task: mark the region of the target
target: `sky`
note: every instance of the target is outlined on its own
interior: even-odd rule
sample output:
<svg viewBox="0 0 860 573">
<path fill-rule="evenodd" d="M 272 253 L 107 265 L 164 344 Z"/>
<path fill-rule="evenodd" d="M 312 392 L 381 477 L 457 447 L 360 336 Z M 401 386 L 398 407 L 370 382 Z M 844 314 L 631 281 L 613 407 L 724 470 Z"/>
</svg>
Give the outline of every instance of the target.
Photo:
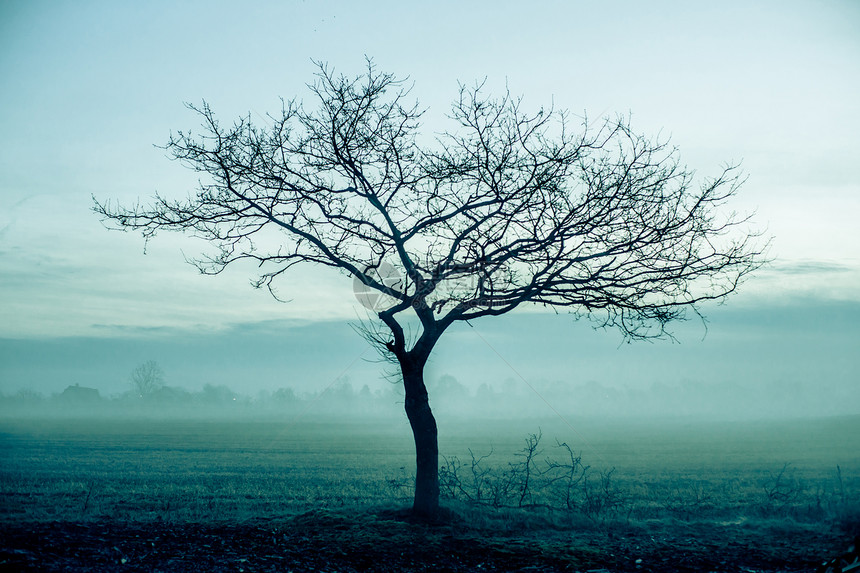
<svg viewBox="0 0 860 573">
<path fill-rule="evenodd" d="M 205 252 L 207 245 L 181 235 L 161 234 L 146 246 L 139 235 L 108 232 L 91 210 L 93 196 L 130 204 L 156 193 L 179 198 L 194 190 L 198 177 L 159 150 L 172 131 L 194 129 L 198 120 L 182 103 L 206 100 L 225 123 L 245 113 L 262 124 L 283 98 L 311 99 L 306 84 L 313 81 L 314 61 L 323 61 L 349 76 L 362 73 L 367 55 L 379 68 L 410 79 L 426 113 L 427 132 L 441 131 L 458 85 L 486 79 L 489 88 L 523 95 L 525 106 L 552 105 L 594 118 L 630 113 L 635 130 L 671 138 L 683 161 L 706 177 L 728 162 L 740 162 L 748 178 L 734 206 L 772 236 L 771 262 L 723 306 L 707 309 L 708 328 L 695 320 L 678 326 L 677 341 L 624 345 L 619 335 L 564 316 L 522 313 L 463 326 L 447 334 L 432 358 L 429 375 L 451 374 L 470 387 L 514 378 L 517 384 L 587 383 L 646 388 L 661 382 L 840 389 L 855 397 L 860 378 L 860 228 L 855 221 L 860 208 L 860 105 L 860 4 L 852 1 L 796 2 L 531 2 L 370 2 L 22 2 L 0 1 L 0 353 L 0 394 L 26 388 L 50 394 L 76 382 L 112 394 L 128 389 L 128 374 L 137 364 L 153 358 L 163 366 L 169 383 L 194 389 L 214 381 L 251 393 L 287 385 L 319 391 L 343 376 L 357 384 L 383 385 L 373 353 L 348 325 L 364 315 L 347 277 L 318 268 L 298 268 L 280 288 L 287 305 L 248 285 L 254 269 L 233 267 L 218 277 L 202 277 L 184 258 Z"/>
</svg>

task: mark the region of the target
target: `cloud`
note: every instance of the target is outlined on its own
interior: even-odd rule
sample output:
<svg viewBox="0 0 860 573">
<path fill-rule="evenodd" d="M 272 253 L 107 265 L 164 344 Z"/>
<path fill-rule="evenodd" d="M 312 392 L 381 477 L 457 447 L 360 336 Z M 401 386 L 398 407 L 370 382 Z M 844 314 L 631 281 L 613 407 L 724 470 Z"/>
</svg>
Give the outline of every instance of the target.
<svg viewBox="0 0 860 573">
<path fill-rule="evenodd" d="M 796 259 L 792 260 L 779 260 L 757 272 L 743 284 L 734 303 L 746 306 L 758 306 L 762 304 L 780 304 L 785 305 L 802 304 L 805 300 L 830 301 L 860 301 L 860 260 L 850 259 Z"/>
<path fill-rule="evenodd" d="M 18 219 L 17 211 L 27 202 L 38 196 L 40 194 L 30 194 L 15 202 L 10 206 L 4 209 L 8 218 L 7 222 L 0 228 L 0 240 L 4 239 L 8 232 L 17 221 Z"/>
<path fill-rule="evenodd" d="M 779 274 L 796 275 L 818 275 L 824 273 L 844 273 L 856 271 L 856 268 L 846 264 L 831 261 L 801 260 L 802 261 L 784 262 L 779 262 L 767 270 L 770 272 Z"/>
</svg>

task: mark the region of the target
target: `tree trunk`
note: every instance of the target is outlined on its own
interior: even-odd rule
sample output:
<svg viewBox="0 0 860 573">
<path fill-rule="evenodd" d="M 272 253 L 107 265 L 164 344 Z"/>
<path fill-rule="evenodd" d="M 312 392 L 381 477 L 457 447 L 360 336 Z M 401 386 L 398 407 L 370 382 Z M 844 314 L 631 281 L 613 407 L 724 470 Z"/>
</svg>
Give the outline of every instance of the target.
<svg viewBox="0 0 860 573">
<path fill-rule="evenodd" d="M 413 510 L 415 515 L 426 518 L 435 516 L 439 508 L 439 491 L 437 426 L 429 404 L 428 395 L 423 378 L 423 365 L 408 365 L 402 365 L 405 391 L 405 410 L 412 429 L 416 448 L 416 477 Z"/>
</svg>

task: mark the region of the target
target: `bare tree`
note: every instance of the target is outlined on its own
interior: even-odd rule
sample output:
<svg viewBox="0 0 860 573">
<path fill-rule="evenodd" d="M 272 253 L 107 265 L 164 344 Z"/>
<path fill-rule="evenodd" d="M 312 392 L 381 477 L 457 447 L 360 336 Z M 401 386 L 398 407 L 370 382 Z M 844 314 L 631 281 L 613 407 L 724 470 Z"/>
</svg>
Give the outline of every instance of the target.
<svg viewBox="0 0 860 573">
<path fill-rule="evenodd" d="M 175 132 L 165 147 L 172 157 L 205 176 L 198 191 L 181 200 L 156 195 L 151 204 L 124 207 L 94 199 L 95 209 L 110 227 L 139 230 L 148 241 L 159 229 L 186 231 L 216 244 L 219 253 L 193 260 L 202 272 L 216 274 L 235 261 L 253 260 L 262 270 L 254 285 L 268 288 L 297 263 L 313 263 L 336 268 L 392 303 L 376 311 L 366 335 L 398 365 L 405 391 L 405 409 L 415 438 L 417 463 L 414 512 L 425 515 L 437 512 L 439 495 L 437 429 L 423 378 L 425 364 L 439 338 L 454 322 L 504 314 L 526 304 L 568 308 L 571 312 L 620 329 L 629 340 L 666 337 L 666 325 L 703 301 L 727 297 L 762 261 L 762 246 L 743 218 L 723 209 L 743 181 L 736 166 L 728 166 L 715 177 L 695 182 L 693 173 L 680 163 L 675 148 L 635 133 L 624 117 L 571 131 L 569 114 L 550 108 L 527 114 L 518 98 L 485 96 L 483 85 L 461 86 L 450 115 L 455 127 L 431 140 L 419 138 L 421 112 L 402 80 L 378 71 L 369 60 L 366 72 L 354 78 L 338 75 L 322 63 L 311 90 L 318 104 L 310 110 L 296 100 L 286 101 L 267 126 L 253 125 L 249 115 L 223 127 L 207 104 L 187 106 L 203 120 L 201 134 Z M 411 316 L 420 326 L 414 336 L 407 336 L 404 321 Z M 384 280 L 386 264 L 399 270 L 402 280 Z"/>
<path fill-rule="evenodd" d="M 133 392 L 140 397 L 145 397 L 153 393 L 159 389 L 164 385 L 164 372 L 155 360 L 150 360 L 137 366 L 132 372 L 130 376 L 130 380 Z"/>
</svg>

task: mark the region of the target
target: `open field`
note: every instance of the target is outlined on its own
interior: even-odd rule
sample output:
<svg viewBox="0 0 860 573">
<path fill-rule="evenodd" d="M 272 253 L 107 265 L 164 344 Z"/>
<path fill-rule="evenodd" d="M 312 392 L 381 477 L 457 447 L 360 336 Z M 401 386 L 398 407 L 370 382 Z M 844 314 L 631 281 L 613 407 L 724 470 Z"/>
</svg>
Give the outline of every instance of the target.
<svg viewBox="0 0 860 573">
<path fill-rule="evenodd" d="M 3 533 L 2 559 L 9 565 L 45 570 L 93 566 L 95 570 L 149 570 L 160 567 L 175 570 L 312 570 L 386 569 L 358 558 L 362 555 L 397 570 L 432 570 L 430 562 L 454 570 L 485 570 L 538 566 L 546 570 L 700 570 L 705 562 L 711 570 L 802 571 L 839 551 L 858 530 L 860 492 L 860 417 L 811 420 L 731 423 L 675 421 L 662 423 L 578 421 L 568 426 L 556 420 L 466 423 L 449 420 L 440 422 L 440 444 L 450 516 L 437 525 L 409 523 L 398 511 L 409 504 L 413 452 L 406 422 L 325 422 L 126 420 L 7 420 L 0 422 L 0 517 Z M 530 433 L 543 435 L 530 462 L 523 458 Z M 54 556 L 35 560 L 39 544 L 54 544 Z M 221 554 L 225 556 L 203 568 L 201 557 Z M 530 479 L 524 495 L 523 464 L 529 462 Z M 420 546 L 423 558 L 401 561 Z M 570 464 L 569 452 L 578 455 L 579 464 Z"/>
</svg>

